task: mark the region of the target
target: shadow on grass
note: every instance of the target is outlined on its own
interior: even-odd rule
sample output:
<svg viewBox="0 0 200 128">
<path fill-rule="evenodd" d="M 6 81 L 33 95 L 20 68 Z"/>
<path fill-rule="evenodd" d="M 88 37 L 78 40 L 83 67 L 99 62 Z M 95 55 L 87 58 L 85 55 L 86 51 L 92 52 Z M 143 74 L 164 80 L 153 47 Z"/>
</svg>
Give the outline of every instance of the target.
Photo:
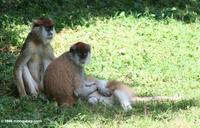
<svg viewBox="0 0 200 128">
<path fill-rule="evenodd" d="M 0 97 L 2 96 L 6 96 L 10 95 L 15 96 L 17 95 L 17 89 L 13 82 L 13 69 L 16 58 L 15 54 L 11 52 L 10 53 L 8 49 L 8 52 L 2 51 L 0 51 L 0 59 L 1 57 L 0 64 L 0 72 L 1 70 L 0 77 Z"/>
<path fill-rule="evenodd" d="M 123 114 L 124 116 L 128 116 L 132 114 L 142 116 L 142 115 L 146 116 L 146 114 L 158 115 L 167 111 L 176 112 L 180 110 L 186 110 L 191 107 L 193 106 L 197 106 L 199 105 L 199 101 L 194 99 L 190 99 L 186 100 L 183 100 L 175 102 L 154 102 L 156 101 L 148 102 L 138 103 L 133 106 L 133 110 L 128 112 L 124 112 L 124 111 L 119 104 L 115 104 L 114 106 L 105 106 L 101 104 L 95 105 L 93 106 L 89 104 L 86 102 L 80 102 L 76 103 L 73 107 L 69 108 L 65 108 L 57 107 L 61 111 L 62 115 L 64 111 L 69 116 L 70 114 L 70 118 L 74 116 L 78 116 L 76 115 L 80 113 L 83 114 L 89 114 L 100 115 L 104 117 L 105 118 L 109 118 L 113 119 L 115 114 L 116 115 Z M 48 102 L 49 103 L 53 103 L 52 101 L 48 101 Z M 41 101 L 43 102 L 47 102 L 47 101 Z"/>
<path fill-rule="evenodd" d="M 62 112 L 61 113 L 65 115 L 64 121 L 67 122 L 72 119 L 75 120 L 82 121 L 83 123 L 88 121 L 89 122 L 97 118 L 99 118 L 103 120 L 106 120 L 106 122 L 111 122 L 115 119 L 117 118 L 118 120 L 125 121 L 131 117 L 129 116 L 136 115 L 134 116 L 144 117 L 146 116 L 151 118 L 155 120 L 161 120 L 165 118 L 170 118 L 171 116 L 166 115 L 166 111 L 168 114 L 177 112 L 181 110 L 186 110 L 191 108 L 189 107 L 198 106 L 198 101 L 191 99 L 189 100 L 184 100 L 174 103 L 166 102 L 154 103 L 156 102 L 141 103 L 134 106 L 132 111 L 126 112 L 124 112 L 122 108 L 118 105 L 114 105 L 113 107 L 108 107 L 101 105 L 91 106 L 86 103 L 84 104 L 77 104 L 74 108 L 68 109 L 61 109 Z"/>
<path fill-rule="evenodd" d="M 156 116 L 168 111 L 174 112 L 178 112 L 180 110 L 186 110 L 191 107 L 193 106 L 197 106 L 199 105 L 199 101 L 194 99 L 190 99 L 186 100 L 183 100 L 175 102 L 157 102 L 153 101 L 149 102 L 138 103 L 133 106 L 133 110 L 129 112 L 125 113 L 121 107 L 122 106 L 116 105 L 113 107 L 106 107 L 105 109 L 109 110 L 108 111 L 104 113 L 104 109 L 100 108 L 100 109 L 95 110 L 95 113 L 103 113 L 106 115 L 102 115 L 106 118 L 109 118 L 108 115 L 111 115 L 110 119 L 111 118 L 113 117 L 113 114 L 117 114 L 124 113 L 125 116 L 132 115 L 132 114 L 141 116 L 145 116 L 152 115 Z"/>
<path fill-rule="evenodd" d="M 30 96 L 19 99 L 18 98 L 10 97 L 5 96 L 0 98 L 0 109 L 1 111 L 0 116 L 0 120 L 10 119 L 15 120 L 41 120 L 43 123 L 35 124 L 31 124 L 28 126 L 34 126 L 36 125 L 41 127 L 50 126 L 55 126 L 55 124 L 64 124 L 71 121 L 77 121 L 80 123 L 89 123 L 89 124 L 98 120 L 103 123 L 111 122 L 116 119 L 121 121 L 125 121 L 133 115 L 141 117 L 145 117 L 146 116 L 151 118 L 155 120 L 160 120 L 166 118 L 170 118 L 172 114 L 181 110 L 186 110 L 191 108 L 189 107 L 197 106 L 199 105 L 197 100 L 194 99 L 184 100 L 175 103 L 165 102 L 161 102 L 157 103 L 155 102 L 151 102 L 136 104 L 133 108 L 133 110 L 128 112 L 124 112 L 120 106 L 116 105 L 111 107 L 107 107 L 103 105 L 99 104 L 99 105 L 92 106 L 85 102 L 81 103 L 79 102 L 72 107 L 67 108 L 63 108 L 56 106 L 55 102 L 51 101 L 43 100 L 43 95 L 41 95 L 36 99 Z M 19 127 L 27 124 L 19 123 Z M 143 111 L 147 108 L 146 112 Z M 12 126 L 17 124 L 11 124 Z"/>
<path fill-rule="evenodd" d="M 0 38 L 2 42 L 17 42 L 15 35 L 18 35 L 18 31 L 15 31 L 14 29 L 16 25 L 28 24 L 30 22 L 34 19 L 43 16 L 48 16 L 55 20 L 56 24 L 56 28 L 58 32 L 63 28 L 67 26 L 72 27 L 79 25 L 84 25 L 89 26 L 93 21 L 91 19 L 96 17 L 101 18 L 107 18 L 114 17 L 122 12 L 126 15 L 130 15 L 131 14 L 137 17 L 144 16 L 149 16 L 159 20 L 164 18 L 169 17 L 186 22 L 192 22 L 196 20 L 200 14 L 200 1 L 196 0 L 167 0 L 169 1 L 163 0 L 129 0 L 95 0 L 43 0 L 44 1 L 36 0 L 20 0 L 14 1 L 10 0 L 6 1 L 7 0 L 2 0 L 0 3 L 1 12 L 0 13 L 0 31 L 1 35 Z M 15 43 L 12 45 L 16 45 Z"/>
</svg>

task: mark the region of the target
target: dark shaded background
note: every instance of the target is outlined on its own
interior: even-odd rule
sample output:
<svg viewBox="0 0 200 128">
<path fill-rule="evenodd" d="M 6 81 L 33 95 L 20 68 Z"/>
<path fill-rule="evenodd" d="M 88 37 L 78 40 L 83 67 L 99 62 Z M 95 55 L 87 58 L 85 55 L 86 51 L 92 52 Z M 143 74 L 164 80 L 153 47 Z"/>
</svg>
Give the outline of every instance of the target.
<svg viewBox="0 0 200 128">
<path fill-rule="evenodd" d="M 18 45 L 14 42 L 17 42 L 17 37 L 10 37 L 10 35 L 16 35 L 18 31 L 11 31 L 7 28 L 13 28 L 17 25 L 27 24 L 36 18 L 43 16 L 48 16 L 56 21 L 56 27 L 58 32 L 64 27 L 68 26 L 72 28 L 77 25 L 89 25 L 88 20 L 93 17 L 97 17 L 108 18 L 120 14 L 120 12 L 125 12 L 126 16 L 127 15 L 131 14 L 137 17 L 144 16 L 149 16 L 154 18 L 158 20 L 170 17 L 171 18 L 182 21 L 186 23 L 193 22 L 199 18 L 200 10 L 200 0 L 1 0 L 0 3 L 0 46 L 3 47 L 2 44 L 11 44 L 15 46 Z"/>
</svg>

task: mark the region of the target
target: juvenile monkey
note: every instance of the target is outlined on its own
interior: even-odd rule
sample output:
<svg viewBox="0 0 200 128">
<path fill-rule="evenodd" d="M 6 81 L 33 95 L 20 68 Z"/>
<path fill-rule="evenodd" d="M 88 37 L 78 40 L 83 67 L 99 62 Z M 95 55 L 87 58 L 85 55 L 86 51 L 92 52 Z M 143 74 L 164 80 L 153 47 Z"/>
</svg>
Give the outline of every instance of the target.
<svg viewBox="0 0 200 128">
<path fill-rule="evenodd" d="M 111 91 L 106 87 L 107 85 L 107 81 L 103 80 L 98 80 L 92 77 L 88 77 L 86 78 L 85 79 L 84 84 L 79 88 L 77 88 L 74 92 L 75 96 L 79 97 L 80 98 L 88 100 L 89 103 L 92 104 L 97 104 L 97 101 L 98 103 L 101 97 L 101 101 L 106 103 L 107 104 L 112 104 L 111 97 L 110 98 L 111 94 Z M 88 92 L 85 88 L 89 89 L 90 88 L 95 88 L 97 89 L 92 92 L 88 93 Z"/>
<path fill-rule="evenodd" d="M 31 31 L 28 35 L 25 41 L 21 50 L 20 54 L 17 59 L 14 68 L 14 79 L 20 96 L 24 96 L 28 93 L 33 94 L 31 95 L 37 96 L 38 92 L 43 89 L 43 76 L 46 69 L 48 65 L 54 58 L 53 50 L 51 45 L 50 43 L 54 37 L 55 34 L 54 23 L 51 19 L 42 17 L 38 19 L 33 22 L 33 26 Z"/>
<path fill-rule="evenodd" d="M 47 97 L 52 98 L 54 98 L 57 102 L 59 106 L 70 106 L 74 104 L 77 99 L 78 98 L 74 95 L 74 91 L 78 88 L 82 88 L 84 92 L 88 94 L 96 90 L 96 86 L 90 87 L 83 87 L 84 83 L 85 83 L 84 72 L 84 64 L 85 64 L 89 61 L 91 53 L 91 50 L 90 45 L 82 42 L 78 42 L 70 47 L 70 50 L 66 52 L 59 57 L 52 61 L 52 62 L 47 68 L 44 78 L 44 91 Z"/>
<path fill-rule="evenodd" d="M 85 84 L 85 86 L 91 87 L 96 86 L 98 90 L 92 93 L 87 96 L 88 100 L 89 103 L 94 104 L 98 103 L 99 102 L 108 105 L 112 105 L 116 102 L 120 103 L 120 104 L 125 111 L 131 110 L 132 108 L 132 104 L 136 103 L 136 102 L 155 101 L 176 101 L 182 98 L 177 95 L 175 96 L 156 96 L 142 97 L 138 97 L 133 89 L 131 88 L 127 85 L 119 81 L 114 80 L 112 81 L 100 80 L 92 78 L 88 78 Z M 81 87 L 79 91 L 80 96 L 84 96 L 81 94 L 84 94 L 84 90 L 81 90 Z"/>
</svg>

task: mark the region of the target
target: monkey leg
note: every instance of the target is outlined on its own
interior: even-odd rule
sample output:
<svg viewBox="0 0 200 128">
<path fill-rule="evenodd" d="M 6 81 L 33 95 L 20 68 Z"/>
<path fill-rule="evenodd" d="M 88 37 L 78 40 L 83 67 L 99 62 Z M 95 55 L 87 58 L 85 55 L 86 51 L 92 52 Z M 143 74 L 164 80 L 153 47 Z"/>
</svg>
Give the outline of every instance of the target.
<svg viewBox="0 0 200 128">
<path fill-rule="evenodd" d="M 25 82 L 28 88 L 28 91 L 35 96 L 37 96 L 38 86 L 36 82 L 33 78 L 29 70 L 27 65 L 25 65 L 22 70 L 23 70 L 22 73 L 23 78 L 24 82 L 24 84 Z"/>
<path fill-rule="evenodd" d="M 100 96 L 99 101 L 101 103 L 105 105 L 111 106 L 115 103 L 114 102 L 113 96 L 105 97 L 107 96 Z"/>
<path fill-rule="evenodd" d="M 41 73 L 41 78 L 40 83 L 38 87 L 40 91 L 43 91 L 44 89 L 44 77 L 45 71 Z"/>
<path fill-rule="evenodd" d="M 17 87 L 20 97 L 28 95 L 27 94 L 25 88 L 25 86 L 23 80 L 22 71 L 22 67 L 20 67 L 15 73 L 15 77 L 14 77 Z"/>
<path fill-rule="evenodd" d="M 95 93 L 97 94 L 93 94 L 89 95 L 88 102 L 89 103 L 93 105 L 98 104 L 96 103 L 101 103 L 105 105 L 112 106 L 114 104 L 114 100 L 112 96 L 109 97 L 103 96 L 97 92 Z"/>
<path fill-rule="evenodd" d="M 131 102 L 129 96 L 124 92 L 119 90 L 115 90 L 117 91 L 114 91 L 113 95 L 114 95 L 115 100 L 119 102 L 122 107 L 125 111 L 128 111 L 132 109 Z"/>
<path fill-rule="evenodd" d="M 108 97 L 104 96 L 97 91 L 94 92 L 88 96 L 88 103 L 92 104 L 93 105 L 98 104 L 96 103 L 101 103 L 105 105 L 109 105 L 109 106 L 113 105 L 114 101 L 113 97 L 112 96 Z"/>
<path fill-rule="evenodd" d="M 88 99 L 88 103 L 94 105 L 98 103 L 98 99 L 100 98 L 96 97 L 91 97 Z"/>
</svg>

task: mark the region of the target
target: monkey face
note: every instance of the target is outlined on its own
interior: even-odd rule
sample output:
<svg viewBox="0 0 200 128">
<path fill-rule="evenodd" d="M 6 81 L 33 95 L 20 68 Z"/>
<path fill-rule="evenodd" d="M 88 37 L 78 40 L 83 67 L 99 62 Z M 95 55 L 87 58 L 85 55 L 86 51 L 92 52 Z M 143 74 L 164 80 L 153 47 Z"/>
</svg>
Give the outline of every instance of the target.
<svg viewBox="0 0 200 128">
<path fill-rule="evenodd" d="M 38 37 L 40 37 L 40 38 L 44 43 L 48 43 L 51 42 L 51 41 L 55 35 L 55 31 L 54 24 L 53 20 L 52 20 L 49 18 L 42 17 L 38 19 L 33 22 L 33 30 L 34 28 L 37 32 L 38 33 Z"/>
<path fill-rule="evenodd" d="M 75 57 L 79 60 L 77 61 L 81 64 L 85 64 L 89 62 L 88 61 L 90 60 L 90 52 L 89 51 L 86 51 L 82 52 L 77 52 L 77 54 L 75 54 Z"/>
<path fill-rule="evenodd" d="M 55 30 L 53 25 L 49 26 L 41 26 L 43 38 L 48 42 L 50 42 L 53 38 L 55 34 Z"/>
<path fill-rule="evenodd" d="M 90 58 L 91 54 L 90 56 L 90 51 L 89 51 L 85 49 L 83 50 L 77 49 L 77 51 L 73 53 L 74 58 L 77 64 L 82 65 L 83 65 L 89 62 Z"/>
<path fill-rule="evenodd" d="M 90 58 L 91 58 L 90 47 L 89 45 L 81 42 L 79 42 L 75 44 L 70 48 L 70 52 L 72 53 L 72 56 L 76 64 L 81 65 L 83 65 L 89 62 Z"/>
</svg>

